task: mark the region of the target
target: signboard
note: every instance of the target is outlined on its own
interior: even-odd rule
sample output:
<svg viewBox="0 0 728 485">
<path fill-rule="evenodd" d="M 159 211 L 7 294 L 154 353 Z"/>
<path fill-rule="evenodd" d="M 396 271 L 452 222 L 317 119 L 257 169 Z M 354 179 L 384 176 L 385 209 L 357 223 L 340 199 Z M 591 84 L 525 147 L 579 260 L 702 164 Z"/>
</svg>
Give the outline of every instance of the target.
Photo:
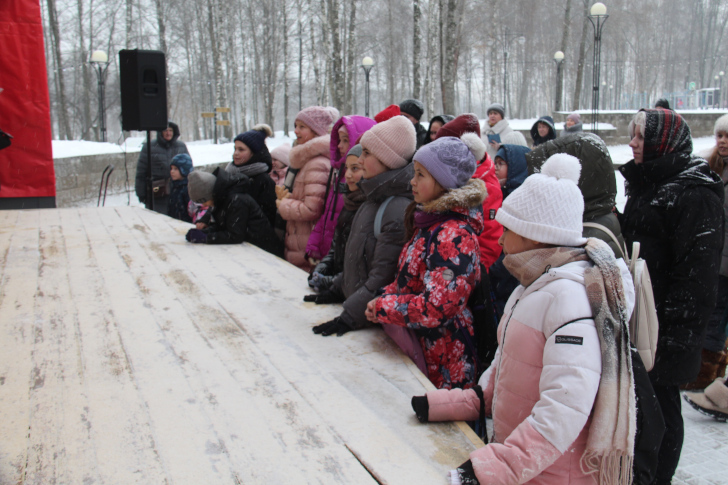
<svg viewBox="0 0 728 485">
<path fill-rule="evenodd" d="M 228 120 L 219 120 L 215 122 L 217 123 L 216 124 L 220 126 L 230 126 L 230 121 Z"/>
<path fill-rule="evenodd" d="M 232 110 L 228 107 L 217 107 L 216 110 L 216 112 L 221 113 L 228 113 Z"/>
<path fill-rule="evenodd" d="M 201 117 L 206 118 L 213 118 L 215 117 L 215 113 L 211 112 L 203 112 L 202 114 L 201 112 Z"/>
</svg>

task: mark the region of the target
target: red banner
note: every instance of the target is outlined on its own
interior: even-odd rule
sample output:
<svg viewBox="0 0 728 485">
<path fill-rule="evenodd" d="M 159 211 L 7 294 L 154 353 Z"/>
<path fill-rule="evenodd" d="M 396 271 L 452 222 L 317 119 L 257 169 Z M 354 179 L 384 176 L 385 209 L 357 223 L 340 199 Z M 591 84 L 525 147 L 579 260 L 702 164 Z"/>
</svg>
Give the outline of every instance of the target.
<svg viewBox="0 0 728 485">
<path fill-rule="evenodd" d="M 0 5 L 0 122 L 0 129 L 13 136 L 11 146 L 0 151 L 0 198 L 21 197 L 54 197 L 56 193 L 54 168 L 52 154 L 49 95 L 44 47 L 43 30 L 39 0 L 1 0 Z"/>
</svg>

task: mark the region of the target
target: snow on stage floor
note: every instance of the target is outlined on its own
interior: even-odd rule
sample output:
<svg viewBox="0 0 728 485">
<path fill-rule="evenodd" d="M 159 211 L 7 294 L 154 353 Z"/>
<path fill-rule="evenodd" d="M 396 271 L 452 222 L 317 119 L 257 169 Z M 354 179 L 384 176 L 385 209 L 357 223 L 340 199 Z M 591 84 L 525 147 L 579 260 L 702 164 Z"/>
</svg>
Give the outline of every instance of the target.
<svg viewBox="0 0 728 485">
<path fill-rule="evenodd" d="M 310 327 L 339 315 L 340 306 L 316 306 L 301 300 L 308 291 L 303 272 L 251 245 L 213 246 L 186 244 L 184 234 L 190 226 L 139 207 L 112 207 L 0 212 L 0 483 L 390 483 L 443 483 L 446 472 L 463 462 L 480 443 L 463 423 L 420 425 L 410 407 L 411 396 L 420 395 L 432 386 L 378 328 L 325 338 L 313 334 Z"/>
</svg>

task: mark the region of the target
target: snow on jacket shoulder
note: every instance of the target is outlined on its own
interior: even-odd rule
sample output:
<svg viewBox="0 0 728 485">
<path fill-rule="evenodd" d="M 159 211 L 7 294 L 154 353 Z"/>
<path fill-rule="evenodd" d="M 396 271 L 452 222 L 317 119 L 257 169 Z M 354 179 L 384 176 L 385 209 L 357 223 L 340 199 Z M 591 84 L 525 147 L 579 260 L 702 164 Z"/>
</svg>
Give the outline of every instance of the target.
<svg viewBox="0 0 728 485">
<path fill-rule="evenodd" d="M 423 211 L 441 214 L 451 214 L 452 218 L 417 231 L 400 255 L 397 277 L 383 292 L 376 305 L 376 312 L 379 322 L 407 327 L 415 331 L 423 348 L 428 377 L 437 388 L 471 387 L 475 379 L 475 358 L 471 342 L 474 337 L 472 313 L 466 305 L 471 292 L 480 277 L 480 252 L 477 237 L 483 226 L 482 203 L 486 196 L 485 185 L 480 179 L 471 179 L 464 187 L 452 190 L 435 200 L 424 205 Z"/>
<path fill-rule="evenodd" d="M 326 187 L 330 167 L 329 154 L 330 135 L 326 134 L 315 138 L 301 145 L 292 148 L 289 157 L 291 169 L 300 169 L 296 177 L 292 191 L 289 197 L 281 201 L 278 210 L 282 218 L 287 221 L 285 241 L 285 259 L 302 269 L 308 271 L 311 267 L 305 256 L 305 249 L 313 227 L 323 212 Z"/>
<path fill-rule="evenodd" d="M 480 483 L 499 484 L 524 483 L 537 484 L 593 484 L 594 476 L 582 474 L 580 463 L 589 433 L 590 417 L 600 380 L 601 368 L 600 346 L 582 276 L 591 262 L 573 262 L 558 268 L 552 268 L 527 288 L 519 286 L 509 300 L 498 330 L 499 349 L 491 366 L 481 378 L 487 412 L 492 411 L 494 430 L 493 442 L 469 455 Z M 427 392 L 431 420 L 478 417 L 473 405 L 477 402 L 474 391 L 439 391 Z"/>
</svg>

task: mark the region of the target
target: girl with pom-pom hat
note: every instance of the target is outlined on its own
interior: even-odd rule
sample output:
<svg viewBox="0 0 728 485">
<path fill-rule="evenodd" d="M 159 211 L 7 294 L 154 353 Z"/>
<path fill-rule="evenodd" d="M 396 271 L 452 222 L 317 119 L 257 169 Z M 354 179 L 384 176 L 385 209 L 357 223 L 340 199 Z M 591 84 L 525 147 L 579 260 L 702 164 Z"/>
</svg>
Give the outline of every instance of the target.
<svg viewBox="0 0 728 485">
<path fill-rule="evenodd" d="M 475 382 L 477 369 L 472 313 L 467 304 L 470 294 L 481 277 L 480 254 L 477 236 L 483 229 L 482 203 L 487 196 L 485 185 L 481 179 L 471 179 L 477 165 L 473 147 L 466 144 L 465 140 L 453 137 L 442 137 L 419 149 L 414 156 L 414 174 L 411 183 L 414 200 L 405 214 L 405 225 L 409 242 L 400 253 L 398 270 L 394 282 L 384 288 L 382 296 L 369 302 L 366 313 L 370 321 L 383 324 L 385 330 L 420 367 L 436 387 L 443 389 L 472 387 Z M 409 341 L 400 337 L 399 327 L 408 329 L 419 347 L 410 348 Z M 477 136 L 473 139 L 482 149 L 482 143 Z"/>
<path fill-rule="evenodd" d="M 628 334 L 626 305 L 620 272 L 611 249 L 602 240 L 582 238 L 583 198 L 577 185 L 581 167 L 576 157 L 558 153 L 545 162 L 541 172 L 531 176 L 505 200 L 495 218 L 506 228 L 500 242 L 506 255 L 503 263 L 521 283 L 509 300 L 499 326 L 499 348 L 492 364 L 479 380 L 479 390 L 433 391 L 412 400 L 416 414 L 421 421 L 476 420 L 481 409 L 493 418 L 494 435 L 491 443 L 471 453 L 470 459 L 450 474 L 451 483 L 597 483 L 630 484 L 631 480 L 635 427 L 635 403 Z"/>
</svg>

